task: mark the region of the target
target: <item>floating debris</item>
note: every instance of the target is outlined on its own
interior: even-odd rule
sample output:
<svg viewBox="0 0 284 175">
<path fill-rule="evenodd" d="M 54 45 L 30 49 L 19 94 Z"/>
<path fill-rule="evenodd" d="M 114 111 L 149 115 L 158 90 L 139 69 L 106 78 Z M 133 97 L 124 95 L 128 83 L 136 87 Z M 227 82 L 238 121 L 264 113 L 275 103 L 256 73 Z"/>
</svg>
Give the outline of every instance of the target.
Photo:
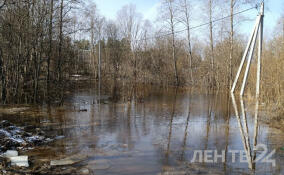
<svg viewBox="0 0 284 175">
<path fill-rule="evenodd" d="M 90 170 L 87 168 L 83 168 L 78 172 L 82 175 L 86 175 L 90 174 Z"/>
<path fill-rule="evenodd" d="M 57 136 L 53 139 L 57 140 L 64 139 L 66 137 L 64 136 Z"/>
<path fill-rule="evenodd" d="M 108 160 L 102 159 L 100 160 L 95 160 L 88 163 L 88 167 L 91 169 L 96 170 L 103 170 L 108 169 L 110 168 L 110 164 Z"/>
<path fill-rule="evenodd" d="M 79 109 L 79 112 L 87 112 L 89 110 L 85 109 Z"/>
<path fill-rule="evenodd" d="M 84 161 L 87 157 L 88 156 L 77 154 L 69 157 L 67 157 L 66 158 L 59 160 L 52 160 L 50 163 L 51 166 L 62 166 L 71 165 Z"/>
</svg>

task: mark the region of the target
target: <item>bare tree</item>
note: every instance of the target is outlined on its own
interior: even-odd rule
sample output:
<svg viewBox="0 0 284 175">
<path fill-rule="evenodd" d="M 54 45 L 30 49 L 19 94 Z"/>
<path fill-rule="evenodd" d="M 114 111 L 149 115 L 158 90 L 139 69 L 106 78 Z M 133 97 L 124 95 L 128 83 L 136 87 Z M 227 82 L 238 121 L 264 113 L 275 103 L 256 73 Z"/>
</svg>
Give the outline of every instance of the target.
<svg viewBox="0 0 284 175">
<path fill-rule="evenodd" d="M 1 100 L 4 105 L 6 101 L 6 82 L 5 75 L 4 64 L 3 59 L 2 50 L 0 47 L 0 64 L 1 80 L 2 89 L 1 92 Z"/>
<path fill-rule="evenodd" d="M 139 39 L 141 35 L 141 30 L 142 16 L 140 13 L 136 12 L 136 8 L 135 5 L 131 4 L 125 6 L 120 10 L 118 11 L 117 16 L 118 22 L 121 29 L 121 34 L 123 38 L 126 38 L 129 43 L 131 47 L 132 52 L 132 56 L 134 68 L 133 75 L 134 73 L 134 82 L 136 82 L 137 78 L 137 59 L 136 52 L 135 52 L 137 48 L 139 43 Z"/>
<path fill-rule="evenodd" d="M 84 14 L 86 21 L 86 29 L 90 34 L 91 52 L 91 62 L 93 73 L 94 76 L 95 74 L 96 67 L 95 62 L 95 54 L 96 34 L 96 27 L 97 9 L 96 4 L 92 3 L 91 4 L 87 4 L 89 5 L 84 9 Z"/>
<path fill-rule="evenodd" d="M 178 13 L 176 1 L 174 0 L 163 0 L 162 2 L 161 13 L 161 17 L 162 19 L 165 23 L 165 28 L 170 31 L 171 35 L 172 54 L 172 58 L 174 63 L 175 79 L 176 82 L 175 83 L 178 87 L 179 83 L 179 78 L 177 64 L 176 50 L 175 31 L 179 21 L 177 13 Z"/>
<path fill-rule="evenodd" d="M 53 11 L 54 7 L 54 0 L 51 0 L 50 3 L 49 20 L 49 48 L 47 62 L 47 93 L 49 98 L 50 81 L 50 64 L 52 51 L 52 47 L 53 31 L 53 17 L 54 9 Z"/>
<path fill-rule="evenodd" d="M 192 61 L 193 61 L 192 49 L 191 42 L 190 22 L 190 5 L 189 0 L 180 0 L 179 4 L 181 13 L 181 20 L 183 24 L 186 28 L 187 34 L 187 38 L 188 56 L 190 68 L 190 73 L 191 83 L 193 83 L 194 82 L 193 75 Z"/>
<path fill-rule="evenodd" d="M 209 29 L 210 35 L 209 33 L 210 41 L 210 49 L 211 65 L 211 77 L 210 84 L 211 82 L 211 87 L 214 86 L 215 77 L 214 68 L 214 48 L 213 31 L 213 24 L 212 20 L 213 16 L 213 0 L 208 0 L 209 14 Z"/>
<path fill-rule="evenodd" d="M 144 50 L 145 52 L 148 48 L 149 44 L 151 41 L 150 39 L 153 31 L 154 30 L 152 24 L 149 20 L 145 20 L 142 27 L 142 39 L 140 39 L 144 42 L 142 43 L 144 46 Z"/>
<path fill-rule="evenodd" d="M 234 49 L 233 51 L 234 46 L 233 48 L 234 36 L 234 16 L 233 18 L 234 11 L 234 7 L 236 3 L 236 0 L 231 0 L 230 5 L 230 49 L 229 66 L 229 88 L 228 86 L 229 90 L 232 86 L 232 67 L 233 53 Z"/>
<path fill-rule="evenodd" d="M 64 9 L 64 0 L 61 0 L 60 4 L 60 8 L 59 25 L 59 38 L 58 55 L 58 63 L 57 67 L 58 71 L 58 81 L 60 82 L 62 78 L 62 74 L 61 67 L 62 69 L 61 65 L 62 55 L 63 39 L 63 21 L 64 15 L 63 17 Z"/>
<path fill-rule="evenodd" d="M 228 86 L 229 90 L 232 86 L 233 75 L 233 67 L 232 63 L 234 59 L 234 42 L 235 18 L 234 14 L 236 10 L 239 6 L 241 4 L 253 4 L 257 1 L 253 0 L 229 0 L 230 11 L 230 38 L 230 49 L 229 54 L 230 52 L 228 63 Z M 224 0 L 227 1 L 229 1 L 228 0 Z"/>
</svg>

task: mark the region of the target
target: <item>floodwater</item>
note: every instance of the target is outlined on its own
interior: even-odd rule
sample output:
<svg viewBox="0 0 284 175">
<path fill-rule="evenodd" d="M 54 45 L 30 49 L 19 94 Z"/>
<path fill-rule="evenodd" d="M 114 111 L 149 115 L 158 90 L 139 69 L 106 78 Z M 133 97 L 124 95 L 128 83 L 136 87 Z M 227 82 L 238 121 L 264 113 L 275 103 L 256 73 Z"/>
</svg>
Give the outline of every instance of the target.
<svg viewBox="0 0 284 175">
<path fill-rule="evenodd" d="M 81 89 L 66 97 L 66 104 L 62 107 L 33 107 L 25 114 L 19 114 L 11 116 L 0 115 L 1 120 L 6 119 L 20 125 L 34 125 L 41 128 L 51 135 L 64 136 L 64 138 L 38 148 L 24 152 L 36 160 L 42 161 L 58 159 L 74 155 L 87 155 L 86 160 L 75 166 L 86 166 L 97 175 L 170 174 L 284 174 L 284 153 L 283 149 L 284 134 L 279 131 L 259 122 L 255 123 L 255 111 L 253 106 L 251 111 L 240 99 L 236 99 L 236 106 L 232 106 L 232 99 L 221 93 L 213 95 L 170 89 L 153 89 L 140 103 L 132 101 L 113 103 L 107 100 L 107 94 L 101 95 L 102 103 L 95 103 L 99 96 L 90 89 Z M 275 153 L 270 158 L 275 161 L 275 166 L 270 162 L 266 163 L 259 161 L 255 163 L 254 154 L 258 158 L 263 151 L 253 151 L 253 144 L 264 144 L 268 149 L 266 155 L 275 149 Z M 193 162 L 194 152 L 199 150 L 203 152 L 208 149 L 212 156 L 208 158 L 209 162 L 199 162 L 199 155 Z M 214 163 L 214 153 L 216 149 L 220 155 L 224 150 L 225 160 L 219 158 Z M 241 157 L 239 150 L 244 151 L 244 157 L 253 161 L 240 162 Z M 232 161 L 233 157 L 231 151 L 238 151 L 235 155 L 235 162 Z M 236 114 L 235 108 L 239 112 Z M 99 166 L 95 162 L 100 162 Z"/>
</svg>

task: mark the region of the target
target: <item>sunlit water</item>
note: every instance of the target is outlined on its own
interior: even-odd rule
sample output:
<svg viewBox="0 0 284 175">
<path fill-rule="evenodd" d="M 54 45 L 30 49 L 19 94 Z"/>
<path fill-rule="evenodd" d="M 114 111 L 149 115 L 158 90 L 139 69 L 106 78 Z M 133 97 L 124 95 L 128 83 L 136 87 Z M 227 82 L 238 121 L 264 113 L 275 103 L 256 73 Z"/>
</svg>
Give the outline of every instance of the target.
<svg viewBox="0 0 284 175">
<path fill-rule="evenodd" d="M 282 133 L 263 124 L 259 123 L 257 142 L 268 146 L 268 153 L 276 148 L 276 153 L 271 157 L 277 161 L 274 168 L 271 163 L 256 163 L 256 167 L 251 169 L 247 163 L 240 163 L 240 156 L 236 153 L 236 162 L 232 163 L 232 155 L 229 150 L 244 150 L 244 143 L 242 139 L 239 125 L 230 101 L 230 112 L 228 112 L 228 98 L 224 95 L 208 95 L 191 92 L 183 92 L 172 90 L 153 90 L 150 96 L 145 98 L 143 103 L 125 102 L 111 103 L 104 100 L 102 104 L 93 103 L 98 96 L 89 89 L 76 92 L 67 97 L 65 106 L 58 108 L 44 106 L 40 107 L 33 107 L 31 115 L 1 116 L 0 119 L 7 119 L 19 125 L 35 125 L 45 130 L 48 134 L 65 136 L 65 138 L 24 153 L 38 160 L 46 159 L 51 160 L 75 154 L 83 154 L 89 157 L 78 166 L 85 166 L 94 160 L 108 160 L 109 167 L 100 170 L 94 169 L 95 174 L 157 174 L 165 172 L 170 167 L 174 168 L 185 167 L 189 170 L 190 174 L 212 174 L 212 170 L 218 174 L 284 174 L 284 151 L 282 150 L 284 137 Z M 206 163 L 192 162 L 194 150 L 218 150 L 219 155 L 223 149 L 227 155 L 224 163 L 220 158 L 216 163 Z M 247 112 L 248 129 L 250 134 L 250 144 L 252 147 L 254 127 L 254 113 Z M 86 109 L 88 110 L 80 113 L 79 109 Z"/>
</svg>

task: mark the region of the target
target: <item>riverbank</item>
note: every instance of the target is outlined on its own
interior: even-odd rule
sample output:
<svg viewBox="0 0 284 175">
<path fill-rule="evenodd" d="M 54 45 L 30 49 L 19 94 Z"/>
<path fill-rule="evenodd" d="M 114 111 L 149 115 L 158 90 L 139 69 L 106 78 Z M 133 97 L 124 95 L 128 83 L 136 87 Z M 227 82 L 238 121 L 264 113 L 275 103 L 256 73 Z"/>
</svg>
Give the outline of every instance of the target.
<svg viewBox="0 0 284 175">
<path fill-rule="evenodd" d="M 284 106 L 279 105 L 275 104 L 276 105 L 270 105 L 265 107 L 265 112 L 264 110 L 265 115 L 264 116 L 261 120 L 265 123 L 269 124 L 269 125 L 282 131 L 283 133 L 284 131 Z"/>
</svg>

